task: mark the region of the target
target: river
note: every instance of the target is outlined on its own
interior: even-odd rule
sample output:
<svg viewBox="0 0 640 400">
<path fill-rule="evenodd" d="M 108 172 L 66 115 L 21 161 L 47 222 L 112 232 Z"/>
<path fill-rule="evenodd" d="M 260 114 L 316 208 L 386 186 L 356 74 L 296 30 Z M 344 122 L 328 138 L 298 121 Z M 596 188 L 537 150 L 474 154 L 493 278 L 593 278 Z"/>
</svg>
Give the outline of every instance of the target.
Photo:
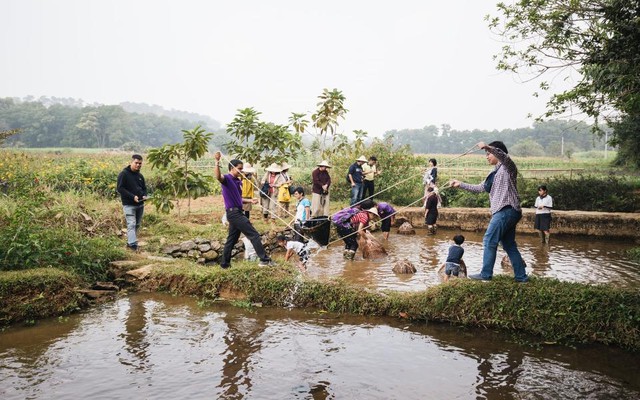
<svg viewBox="0 0 640 400">
<path fill-rule="evenodd" d="M 223 303 L 201 304 L 194 299 L 160 294 L 134 294 L 74 315 L 41 321 L 34 327 L 14 326 L 0 333 L 0 399 L 66 399 L 80 397 L 94 399 L 132 398 L 139 399 L 546 399 L 640 399 L 640 357 L 613 347 L 592 345 L 573 348 L 548 344 L 532 346 L 539 339 L 511 333 L 456 327 L 448 324 L 410 323 L 401 319 L 348 316 L 309 310 L 234 307 Z M 313 254 L 306 274 L 319 279 L 335 276 L 378 290 L 418 291 L 440 283 L 437 267 L 445 260 L 451 237 L 459 232 L 440 230 L 436 236 L 426 236 L 420 229 L 415 236 L 392 235 L 384 244 L 390 255 L 380 260 L 343 261 L 341 242 Z M 551 246 L 543 246 L 535 236 L 518 235 L 518 243 L 531 275 L 592 284 L 609 282 L 617 286 L 640 288 L 640 264 L 627 259 L 626 252 L 634 243 L 575 237 L 552 237 Z M 464 232 L 465 260 L 471 273 L 480 270 L 482 233 Z M 390 270 L 397 260 L 412 261 L 419 271 L 412 275 L 397 275 Z M 513 273 L 499 265 L 501 250 L 495 267 L 498 274 Z"/>
<path fill-rule="evenodd" d="M 474 399 L 640 399 L 640 367 L 637 355 L 604 346 L 581 346 L 576 348 L 548 345 L 539 348 L 526 345 L 523 337 L 488 330 L 456 328 L 447 324 L 411 323 L 396 319 L 347 316 L 313 311 L 260 308 L 248 309 L 221 304 L 203 305 L 192 299 L 160 294 L 135 294 L 69 317 L 40 321 L 36 327 L 13 327 L 0 334 L 0 395 L 1 399 L 68 399 L 72 398 L 109 399 Z"/>
</svg>

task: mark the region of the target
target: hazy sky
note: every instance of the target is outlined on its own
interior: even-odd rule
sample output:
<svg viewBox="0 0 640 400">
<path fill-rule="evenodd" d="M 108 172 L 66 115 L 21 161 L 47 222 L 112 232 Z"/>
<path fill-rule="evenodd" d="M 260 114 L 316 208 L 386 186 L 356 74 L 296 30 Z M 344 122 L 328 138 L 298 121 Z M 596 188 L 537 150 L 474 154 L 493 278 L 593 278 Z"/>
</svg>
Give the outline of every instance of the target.
<svg viewBox="0 0 640 400">
<path fill-rule="evenodd" d="M 349 112 L 341 127 L 347 132 L 360 128 L 376 136 L 390 129 L 417 128 L 448 123 L 455 129 L 498 129 L 530 126 L 527 113 L 539 114 L 544 108 L 544 99 L 531 97 L 535 83 L 522 84 L 516 76 L 497 71 L 492 56 L 503 44 L 488 30 L 484 15 L 495 14 L 495 0 L 355 1 L 308 1 L 102 0 L 0 0 L 0 97 L 49 96 L 81 98 L 89 102 L 115 104 L 125 101 L 141 102 L 209 115 L 224 124 L 231 120 L 239 108 L 252 107 L 263 113 L 263 120 L 285 124 L 291 112 L 312 112 L 323 88 L 343 90 Z"/>
</svg>

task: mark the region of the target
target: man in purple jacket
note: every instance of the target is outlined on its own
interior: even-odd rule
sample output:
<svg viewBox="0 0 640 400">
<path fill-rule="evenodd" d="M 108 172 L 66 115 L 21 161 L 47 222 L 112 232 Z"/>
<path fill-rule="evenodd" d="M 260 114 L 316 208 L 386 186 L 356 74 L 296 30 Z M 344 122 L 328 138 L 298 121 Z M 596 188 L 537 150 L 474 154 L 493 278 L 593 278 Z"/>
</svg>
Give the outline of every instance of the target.
<svg viewBox="0 0 640 400">
<path fill-rule="evenodd" d="M 235 159 L 231 160 L 228 166 L 229 170 L 228 174 L 222 175 L 220 169 L 220 164 L 221 154 L 218 150 L 214 155 L 216 161 L 214 169 L 216 179 L 221 183 L 222 192 L 227 220 L 229 224 L 229 233 L 223 251 L 221 267 L 226 269 L 230 267 L 232 250 L 242 233 L 247 237 L 253 246 L 260 260 L 259 266 L 272 265 L 272 261 L 267 255 L 261 241 L 261 237 L 245 215 L 242 208 L 243 202 L 257 203 L 257 199 L 242 199 L 242 182 L 240 178 L 242 173 L 243 165 L 242 161 Z"/>
</svg>

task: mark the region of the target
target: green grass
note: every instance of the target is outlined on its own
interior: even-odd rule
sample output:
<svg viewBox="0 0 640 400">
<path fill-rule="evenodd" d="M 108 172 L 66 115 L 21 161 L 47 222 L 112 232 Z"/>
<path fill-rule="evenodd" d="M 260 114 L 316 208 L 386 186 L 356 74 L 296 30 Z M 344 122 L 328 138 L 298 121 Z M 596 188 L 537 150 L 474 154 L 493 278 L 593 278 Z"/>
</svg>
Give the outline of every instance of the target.
<svg viewBox="0 0 640 400">
<path fill-rule="evenodd" d="M 36 320 L 52 316 L 63 315 L 78 310 L 83 304 L 83 296 L 75 292 L 75 287 L 79 286 L 81 282 L 77 275 L 54 268 L 42 268 L 23 271 L 0 271 L 0 326 L 5 326 L 13 323 L 22 322 L 32 325 Z"/>
<path fill-rule="evenodd" d="M 369 315 L 398 316 L 424 321 L 446 321 L 463 325 L 519 331 L 536 335 L 542 342 L 580 343 L 597 342 L 615 345 L 636 351 L 640 350 L 640 293 L 636 290 L 615 288 L 608 285 L 593 286 L 535 277 L 527 284 L 515 283 L 512 278 L 499 276 L 489 283 L 466 280 L 458 280 L 417 293 L 377 292 L 339 280 L 322 281 L 302 278 L 291 267 L 261 268 L 239 262 L 228 271 L 216 268 L 175 266 L 156 269 L 150 288 L 185 295 L 195 295 L 212 300 L 225 291 L 244 294 L 244 298 L 235 300 L 244 304 L 258 302 L 268 306 L 284 306 L 311 307 L 334 312 Z"/>
<path fill-rule="evenodd" d="M 46 147 L 44 148 L 12 148 L 12 150 L 28 152 L 29 153 L 51 153 L 74 154 L 126 154 L 130 156 L 129 152 L 125 151 L 115 150 L 96 148 L 81 148 L 59 147 Z"/>
</svg>

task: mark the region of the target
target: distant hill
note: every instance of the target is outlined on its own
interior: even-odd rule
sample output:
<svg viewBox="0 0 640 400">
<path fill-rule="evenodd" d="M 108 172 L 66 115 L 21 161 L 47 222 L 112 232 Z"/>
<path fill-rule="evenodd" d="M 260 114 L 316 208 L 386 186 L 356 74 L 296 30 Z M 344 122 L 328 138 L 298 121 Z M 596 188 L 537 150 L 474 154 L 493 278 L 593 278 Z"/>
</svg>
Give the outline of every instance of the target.
<svg viewBox="0 0 640 400">
<path fill-rule="evenodd" d="M 20 133 L 6 139 L 5 145 L 19 147 L 59 147 L 144 149 L 182 141 L 182 130 L 193 128 L 197 125 L 201 125 L 206 129 L 215 133 L 211 143 L 212 148 L 222 148 L 230 138 L 220 127 L 220 123 L 210 117 L 182 111 L 166 110 L 161 107 L 127 102 L 120 105 L 89 104 L 81 100 L 69 98 L 43 97 L 37 99 L 32 96 L 23 98 L 0 98 L 0 131 L 20 129 Z"/>
<path fill-rule="evenodd" d="M 120 105 L 125 111 L 130 112 L 144 114 L 152 114 L 160 116 L 164 116 L 175 119 L 186 120 L 210 129 L 211 130 L 218 130 L 221 126 L 220 122 L 208 116 L 200 114 L 185 111 L 175 110 L 174 109 L 168 110 L 158 105 L 150 105 L 145 103 L 121 102 Z"/>
</svg>

